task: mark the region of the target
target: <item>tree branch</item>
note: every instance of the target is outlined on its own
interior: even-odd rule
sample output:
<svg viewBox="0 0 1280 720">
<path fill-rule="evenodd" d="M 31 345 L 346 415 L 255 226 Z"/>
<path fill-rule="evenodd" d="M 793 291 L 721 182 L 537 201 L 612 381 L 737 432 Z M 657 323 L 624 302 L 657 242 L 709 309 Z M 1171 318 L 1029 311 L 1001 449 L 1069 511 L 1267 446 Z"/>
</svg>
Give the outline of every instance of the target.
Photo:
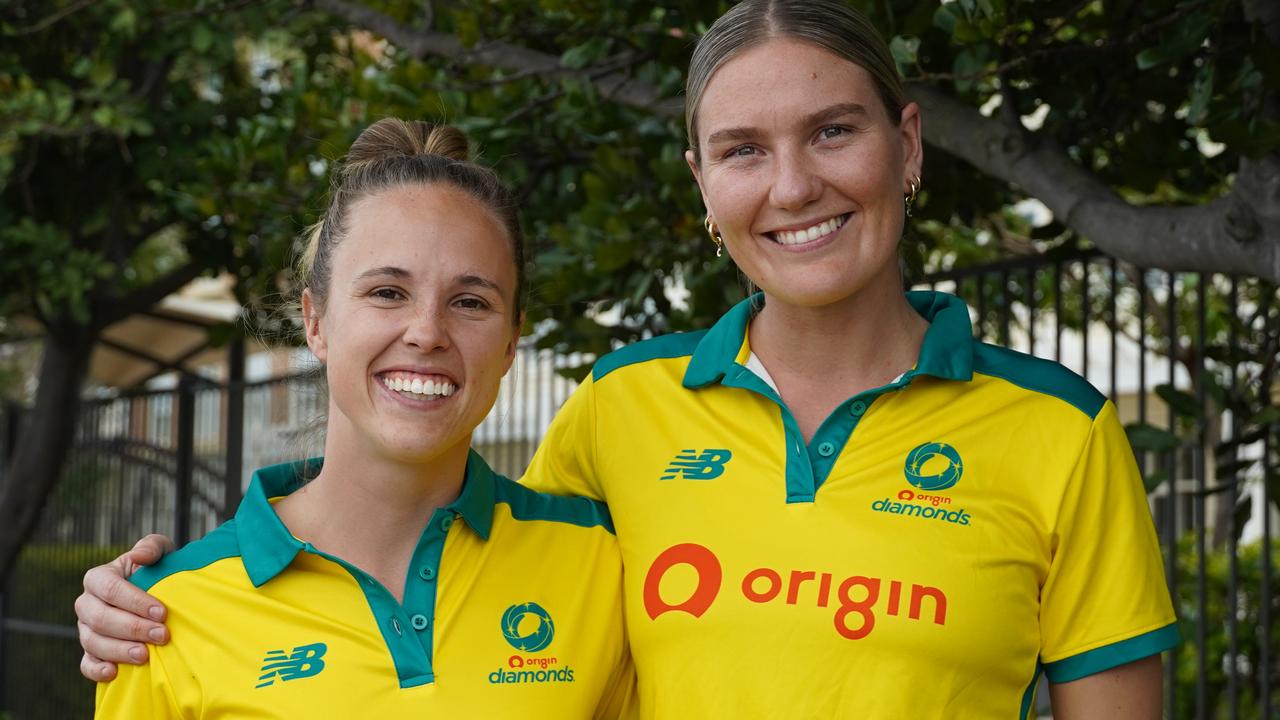
<svg viewBox="0 0 1280 720">
<path fill-rule="evenodd" d="M 315 7 L 382 36 L 414 58 L 433 56 L 448 59 L 460 64 L 486 66 L 522 73 L 535 74 L 551 79 L 570 78 L 582 79 L 593 83 L 601 96 L 630 107 L 642 109 L 670 119 L 680 117 L 683 112 L 683 99 L 665 97 L 652 85 L 632 78 L 621 70 L 593 78 L 594 68 L 572 69 L 563 67 L 558 56 L 501 42 L 483 41 L 468 49 L 454 35 L 409 27 L 382 13 L 346 0 L 314 0 Z"/>
<path fill-rule="evenodd" d="M 38 33 L 48 28 L 70 15 L 92 4 L 98 0 L 77 0 L 66 7 L 53 13 L 30 26 L 12 31 L 12 35 L 19 36 Z"/>
<path fill-rule="evenodd" d="M 927 143 L 969 162 L 986 173 L 1011 183 L 1045 203 L 1057 218 L 1110 254 L 1136 264 L 1170 270 L 1201 270 L 1255 275 L 1280 283 L 1280 157 L 1274 154 L 1258 160 L 1242 160 L 1234 186 L 1227 195 L 1200 206 L 1132 206 L 1053 144 L 1010 128 L 930 86 L 913 85 L 907 94 L 921 105 Z"/>
<path fill-rule="evenodd" d="M 908 96 L 923 107 L 925 140 L 930 145 L 969 162 L 986 173 L 1020 187 L 1026 193 L 1041 200 L 1064 223 L 1112 255 L 1136 264 L 1171 270 L 1195 270 L 1243 273 L 1280 283 L 1280 154 L 1242 163 L 1233 189 L 1225 196 L 1201 206 L 1134 206 L 1052 144 L 987 117 L 933 87 L 917 83 L 908 87 Z M 630 78 L 622 70 L 593 79 L 593 68 L 574 70 L 562 67 L 557 56 L 501 42 L 482 42 L 469 49 L 450 34 L 412 29 L 377 11 L 345 0 L 313 0 L 315 7 L 383 36 L 413 57 L 439 56 L 464 65 L 481 65 L 553 78 L 572 77 L 593 81 L 604 97 L 666 117 L 678 117 L 683 111 L 682 97 L 663 97 L 654 86 Z M 1206 2 L 1201 0 L 1136 31 L 1123 42 L 1135 42 Z"/>
<path fill-rule="evenodd" d="M 100 318 L 95 318 L 97 326 L 104 328 L 131 315 L 151 307 L 196 278 L 207 269 L 204 265 L 192 262 L 145 286 L 128 293 L 112 303 L 109 310 Z"/>
</svg>

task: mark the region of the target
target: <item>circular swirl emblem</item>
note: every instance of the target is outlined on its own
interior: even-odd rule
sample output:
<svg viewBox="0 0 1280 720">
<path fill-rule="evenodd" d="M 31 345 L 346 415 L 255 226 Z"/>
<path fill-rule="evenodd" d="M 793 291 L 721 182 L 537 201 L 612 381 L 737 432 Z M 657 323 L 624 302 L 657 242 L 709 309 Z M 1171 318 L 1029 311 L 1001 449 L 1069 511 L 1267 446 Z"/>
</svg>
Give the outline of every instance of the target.
<svg viewBox="0 0 1280 720">
<path fill-rule="evenodd" d="M 504 613 L 501 623 L 503 635 L 511 646 L 520 651 L 527 652 L 537 652 L 549 646 L 554 636 L 554 624 L 548 612 L 536 603 L 529 602 L 511 606 Z M 526 617 L 531 615 L 538 619 L 538 626 L 527 635 L 520 635 L 520 626 Z"/>
<path fill-rule="evenodd" d="M 930 442 L 919 445 L 910 452 L 906 460 L 904 471 L 907 481 L 913 486 L 926 491 L 937 491 L 949 489 L 960 480 L 963 472 L 963 465 L 959 454 L 952 446 L 938 442 Z M 940 456 L 948 460 L 947 467 L 937 474 L 926 475 L 921 471 L 928 462 Z"/>
</svg>

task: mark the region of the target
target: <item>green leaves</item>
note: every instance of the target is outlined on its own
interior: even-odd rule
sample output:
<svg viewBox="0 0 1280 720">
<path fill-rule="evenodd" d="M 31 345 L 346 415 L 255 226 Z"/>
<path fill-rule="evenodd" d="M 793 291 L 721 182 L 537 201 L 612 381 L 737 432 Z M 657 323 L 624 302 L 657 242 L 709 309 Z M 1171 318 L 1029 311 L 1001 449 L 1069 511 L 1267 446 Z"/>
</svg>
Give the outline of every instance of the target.
<svg viewBox="0 0 1280 720">
<path fill-rule="evenodd" d="M 1146 423 L 1132 423 L 1125 426 L 1125 430 L 1131 445 L 1135 450 L 1161 453 L 1173 451 L 1179 447 L 1180 441 L 1175 435 L 1167 430 L 1155 427 Z"/>
<path fill-rule="evenodd" d="M 890 43 L 890 49 L 901 73 L 908 74 L 918 62 L 917 56 L 921 40 L 917 38 L 909 38 L 902 36 L 895 36 Z"/>
<path fill-rule="evenodd" d="M 30 218 L 23 218 L 15 224 L 0 228 L 0 285 L 6 289 L 4 296 L 0 296 L 0 313 L 11 314 L 22 297 L 34 301 L 34 310 L 45 317 L 53 317 L 66 312 L 78 322 L 88 323 L 90 315 L 89 293 L 99 281 L 111 277 L 115 268 L 104 263 L 96 253 L 72 247 L 68 234 L 52 223 L 39 223 Z"/>
<path fill-rule="evenodd" d="M 1177 415 L 1187 418 L 1197 418 L 1203 415 L 1199 403 L 1195 397 L 1168 384 L 1162 384 L 1155 387 L 1155 392 Z"/>
<path fill-rule="evenodd" d="M 1138 69 L 1147 70 L 1166 63 L 1177 61 L 1199 49 L 1215 25 L 1215 17 L 1207 12 L 1195 12 L 1187 15 L 1160 36 L 1160 44 L 1141 51 L 1135 58 Z"/>
</svg>

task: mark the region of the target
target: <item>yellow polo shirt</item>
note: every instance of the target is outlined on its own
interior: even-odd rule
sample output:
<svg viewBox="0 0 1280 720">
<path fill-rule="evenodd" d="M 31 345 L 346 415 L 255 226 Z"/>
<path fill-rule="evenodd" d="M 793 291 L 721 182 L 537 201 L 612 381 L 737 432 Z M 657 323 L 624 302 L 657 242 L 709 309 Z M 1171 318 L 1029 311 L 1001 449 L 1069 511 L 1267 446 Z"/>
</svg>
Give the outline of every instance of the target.
<svg viewBox="0 0 1280 720">
<path fill-rule="evenodd" d="M 150 647 L 150 662 L 142 666 L 121 665 L 118 679 L 98 686 L 98 718 L 421 718 L 425 717 L 558 718 L 617 717 L 633 692 L 633 675 L 622 624 L 620 559 L 608 511 L 598 502 L 541 495 L 496 474 L 473 452 L 459 499 L 431 516 L 413 556 L 402 603 L 362 570 L 293 537 L 272 509 L 269 498 L 286 495 L 302 485 L 303 462 L 259 469 L 234 519 L 131 579 L 169 606 L 170 644 Z"/>
<path fill-rule="evenodd" d="M 1154 529 L 1134 458 L 1113 406 L 1086 382 L 1057 364 L 974 341 L 966 305 L 948 294 L 912 292 L 908 301 L 930 324 L 916 366 L 893 383 L 844 399 L 807 444 L 771 382 L 749 368 L 749 303 L 739 304 L 708 331 L 654 338 L 604 356 L 558 415 L 526 478 L 539 489 L 601 498 L 611 507 L 624 562 L 627 617 L 643 715 L 658 718 L 723 717 L 831 718 L 1030 718 L 1036 679 L 1073 680 L 1171 648 L 1179 640 Z"/>
</svg>

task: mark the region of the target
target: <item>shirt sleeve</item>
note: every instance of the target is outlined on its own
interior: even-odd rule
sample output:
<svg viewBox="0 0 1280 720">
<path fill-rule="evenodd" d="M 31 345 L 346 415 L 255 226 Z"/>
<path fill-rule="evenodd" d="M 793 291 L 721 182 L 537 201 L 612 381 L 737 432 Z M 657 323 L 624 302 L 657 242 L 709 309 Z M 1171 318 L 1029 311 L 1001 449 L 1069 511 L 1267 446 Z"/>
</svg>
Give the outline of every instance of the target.
<svg viewBox="0 0 1280 720">
<path fill-rule="evenodd" d="M 143 665 L 120 664 L 115 680 L 97 684 L 95 719 L 100 720 L 137 720 L 199 717 L 194 706 L 182 704 L 177 697 L 185 693 L 174 685 L 170 671 L 172 666 L 180 663 L 175 653 L 169 653 L 149 644 L 149 662 Z"/>
<path fill-rule="evenodd" d="M 1093 421 L 1090 433 L 1066 487 L 1059 510 L 1052 548 L 1053 553 L 1041 598 L 1042 661 L 1050 682 L 1069 682 L 1167 650 L 1179 642 L 1176 620 L 1164 576 L 1162 557 L 1135 458 L 1111 402 L 1106 402 Z"/>
<path fill-rule="evenodd" d="M 521 481 L 533 489 L 558 495 L 582 496 L 603 501 L 607 500 L 596 471 L 596 391 L 593 379 L 589 377 L 579 386 L 556 414 Z"/>
</svg>

